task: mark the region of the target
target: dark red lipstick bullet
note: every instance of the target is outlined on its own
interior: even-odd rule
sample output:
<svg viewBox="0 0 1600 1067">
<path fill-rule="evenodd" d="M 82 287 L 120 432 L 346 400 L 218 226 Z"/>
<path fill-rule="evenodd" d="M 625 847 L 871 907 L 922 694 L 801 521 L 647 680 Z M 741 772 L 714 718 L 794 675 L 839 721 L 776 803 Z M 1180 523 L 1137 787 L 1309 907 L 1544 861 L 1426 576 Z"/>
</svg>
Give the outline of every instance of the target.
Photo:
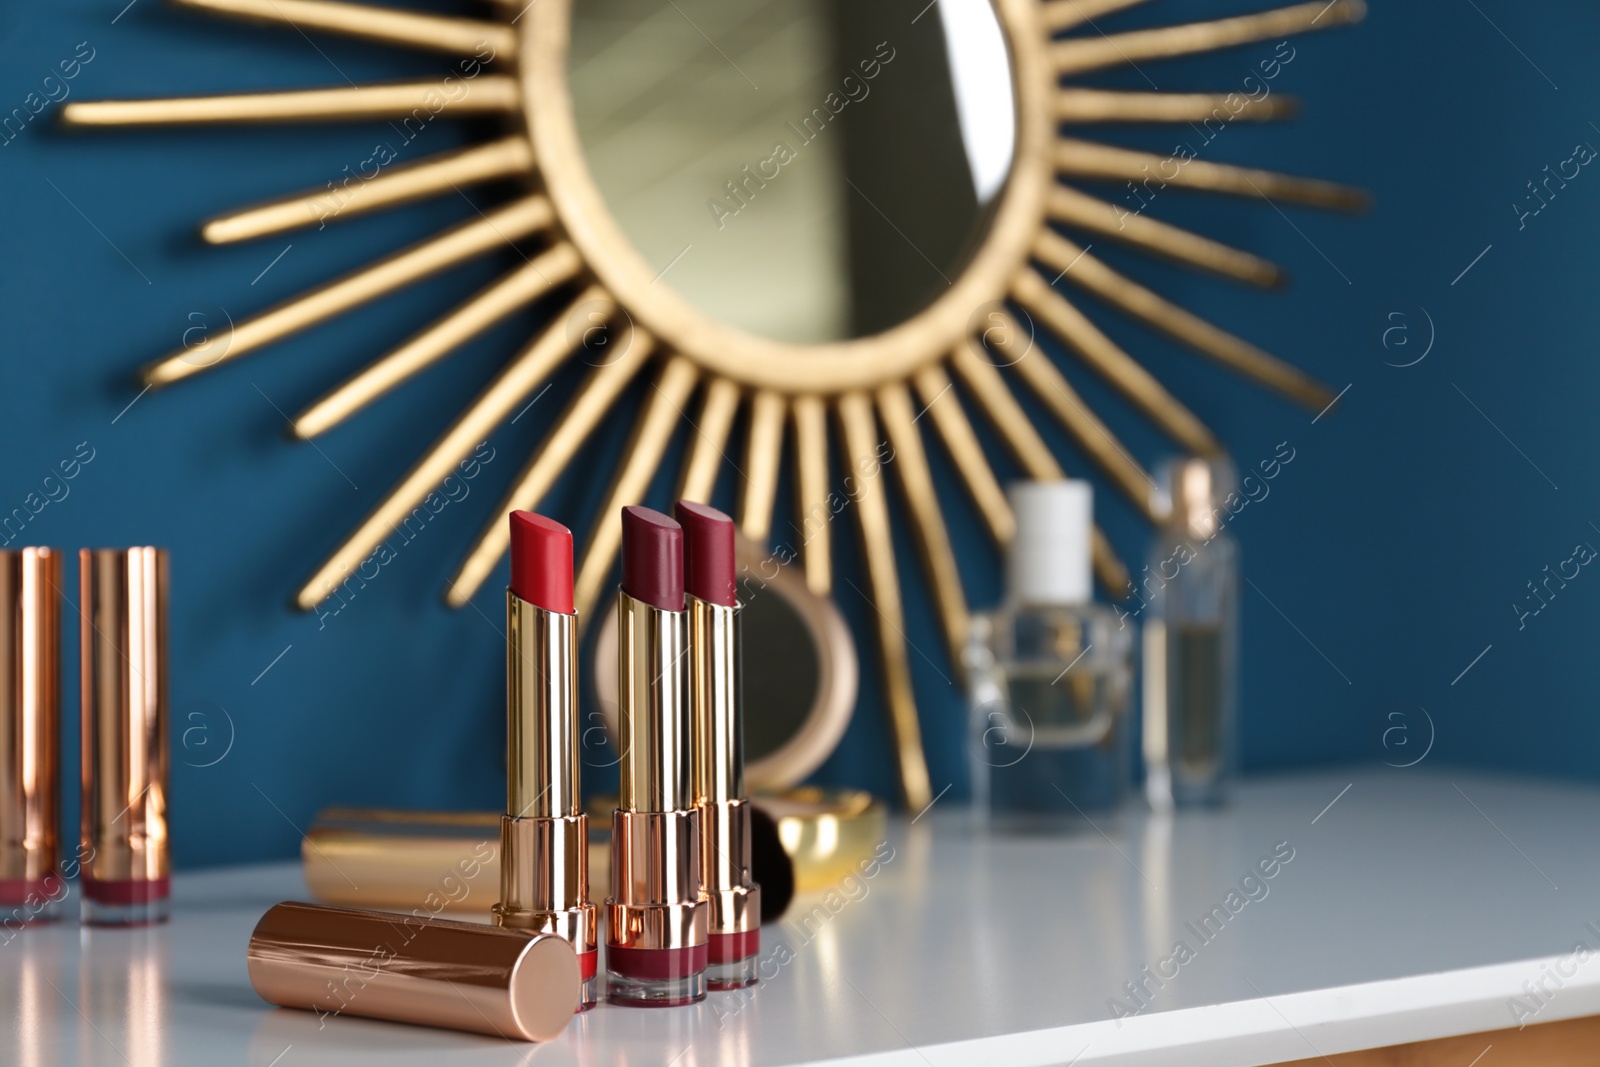
<svg viewBox="0 0 1600 1067">
<path fill-rule="evenodd" d="M 611 894 L 606 902 L 608 999 L 616 1003 L 661 1006 L 691 1003 L 706 996 L 708 901 L 703 892 L 700 813 L 694 802 L 687 678 L 687 633 L 689 612 L 685 610 L 682 528 L 668 516 L 644 507 L 627 507 L 622 510 L 622 583 L 618 595 L 619 804 L 613 816 Z"/>
<path fill-rule="evenodd" d="M 726 607 L 737 607 L 735 551 L 735 527 L 731 518 L 720 510 L 698 503 L 680 501 L 676 506 L 676 516 L 684 531 L 684 555 L 685 589 L 688 594 L 708 603 Z"/>
<path fill-rule="evenodd" d="M 623 538 L 622 543 L 622 590 L 630 596 L 651 606 L 666 611 L 684 611 L 683 531 L 679 524 L 665 514 L 643 506 L 629 506 L 622 509 Z"/>
<path fill-rule="evenodd" d="M 692 724 L 695 800 L 701 816 L 702 876 L 709 904 L 707 988 L 736 989 L 756 982 L 761 906 L 760 888 L 751 877 L 751 811 L 744 784 L 739 632 L 734 522 L 728 515 L 706 505 L 680 501 L 675 511 L 684 528 L 688 599 L 690 668 L 689 689 Z"/>
</svg>

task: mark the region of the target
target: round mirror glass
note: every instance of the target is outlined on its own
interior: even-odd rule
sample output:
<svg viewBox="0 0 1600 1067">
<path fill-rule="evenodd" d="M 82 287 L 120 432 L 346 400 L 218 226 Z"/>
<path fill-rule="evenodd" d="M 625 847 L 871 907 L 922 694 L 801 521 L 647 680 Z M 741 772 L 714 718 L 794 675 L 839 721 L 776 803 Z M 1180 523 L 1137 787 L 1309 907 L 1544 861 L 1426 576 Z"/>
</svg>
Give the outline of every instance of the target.
<svg viewBox="0 0 1600 1067">
<path fill-rule="evenodd" d="M 822 672 L 819 649 L 807 621 L 792 603 L 779 595 L 764 595 L 759 582 L 740 580 L 741 628 L 743 699 L 747 708 L 759 708 L 761 713 L 744 715 L 745 759 L 752 763 L 773 755 L 802 731 L 814 710 Z"/>
<path fill-rule="evenodd" d="M 658 276 L 711 317 L 759 335 L 800 344 L 877 334 L 910 318 L 951 284 L 983 236 L 991 210 L 1011 168 L 1015 139 L 1014 99 L 1007 46 L 989 0 L 573 0 L 570 75 L 577 127 L 590 171 L 622 229 Z"/>
</svg>

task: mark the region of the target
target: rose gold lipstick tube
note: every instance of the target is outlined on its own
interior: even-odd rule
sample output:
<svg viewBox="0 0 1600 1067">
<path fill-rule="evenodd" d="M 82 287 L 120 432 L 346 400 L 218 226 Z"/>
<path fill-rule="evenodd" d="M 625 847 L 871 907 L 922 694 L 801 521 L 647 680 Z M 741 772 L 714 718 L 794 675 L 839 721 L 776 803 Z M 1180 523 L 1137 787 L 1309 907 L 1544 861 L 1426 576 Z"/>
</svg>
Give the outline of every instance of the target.
<svg viewBox="0 0 1600 1067">
<path fill-rule="evenodd" d="M 629 1004 L 668 1005 L 696 1002 L 705 996 L 708 904 L 702 892 L 699 813 L 693 802 L 689 721 L 686 686 L 686 611 L 667 611 L 618 591 L 618 678 L 620 763 L 619 804 L 613 816 L 611 898 L 606 901 L 609 924 L 607 947 L 608 999 Z"/>
<path fill-rule="evenodd" d="M 159 548 L 82 549 L 80 552 L 81 625 L 82 787 L 81 843 L 83 922 L 94 924 L 133 924 L 163 921 L 168 915 L 169 869 L 166 812 L 168 786 L 167 553 Z"/>
<path fill-rule="evenodd" d="M 760 933 L 760 890 L 751 875 L 750 803 L 745 796 L 739 672 L 738 607 L 721 605 L 690 595 L 687 599 L 690 622 L 690 683 L 695 799 L 701 814 L 703 879 L 709 903 L 707 984 L 710 989 L 736 989 L 756 983 Z"/>
<path fill-rule="evenodd" d="M 60 556 L 48 547 L 0 551 L 0 930 L 54 918 L 68 887 L 57 867 L 58 842 L 60 651 L 59 640 Z"/>
<path fill-rule="evenodd" d="M 588 827 L 579 792 L 579 743 L 577 718 L 577 616 L 543 609 L 508 591 L 508 778 L 507 813 L 501 820 L 500 902 L 492 909 L 499 926 L 558 935 L 569 941 L 577 952 L 583 980 L 580 1010 L 594 1005 L 597 967 L 597 912 L 588 898 Z"/>
<path fill-rule="evenodd" d="M 543 1041 L 556 1037 L 570 1021 L 578 1000 L 579 970 L 568 941 L 548 934 L 528 936 L 483 925 L 284 901 L 270 909 L 256 925 L 247 950 L 248 975 L 257 995 L 277 1006 L 315 1011 L 322 1017 L 349 1015 L 469 1031 L 507 1040 Z"/>
</svg>

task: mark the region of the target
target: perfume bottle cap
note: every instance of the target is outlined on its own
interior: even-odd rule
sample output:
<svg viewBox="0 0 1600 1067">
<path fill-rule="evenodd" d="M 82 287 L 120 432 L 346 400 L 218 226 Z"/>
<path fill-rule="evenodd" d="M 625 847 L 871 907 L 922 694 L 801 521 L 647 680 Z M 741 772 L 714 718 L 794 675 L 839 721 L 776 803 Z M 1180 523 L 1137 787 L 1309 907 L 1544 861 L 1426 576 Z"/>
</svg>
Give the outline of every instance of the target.
<svg viewBox="0 0 1600 1067">
<path fill-rule="evenodd" d="M 1091 548 L 1092 530 L 1092 488 L 1089 482 L 1078 480 L 1014 482 L 1008 489 L 1008 497 L 1016 517 L 1016 534 L 1010 548 L 1007 572 L 1008 598 L 1015 602 L 1050 604 L 1076 604 L 1089 602 L 1092 592 Z"/>
<path fill-rule="evenodd" d="M 1231 463 L 1224 456 L 1206 457 L 1186 457 L 1167 461 L 1158 468 L 1157 480 L 1161 487 L 1156 494 L 1156 510 L 1167 514 L 1167 528 L 1180 530 L 1183 536 L 1204 541 L 1213 538 L 1221 529 L 1224 500 L 1236 490 L 1237 478 Z"/>
</svg>

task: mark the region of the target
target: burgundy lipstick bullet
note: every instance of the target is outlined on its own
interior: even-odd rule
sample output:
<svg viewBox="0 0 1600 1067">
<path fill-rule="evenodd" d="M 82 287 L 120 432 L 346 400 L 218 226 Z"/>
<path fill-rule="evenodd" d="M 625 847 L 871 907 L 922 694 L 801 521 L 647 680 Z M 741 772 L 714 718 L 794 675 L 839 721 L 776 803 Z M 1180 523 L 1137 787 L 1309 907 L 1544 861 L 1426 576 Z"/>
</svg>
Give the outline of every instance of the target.
<svg viewBox="0 0 1600 1067">
<path fill-rule="evenodd" d="M 690 660 L 689 680 L 695 801 L 701 815 L 703 880 L 709 904 L 707 985 L 712 990 L 741 988 L 756 983 L 760 933 L 760 889 L 751 876 L 750 804 L 745 795 L 743 771 L 742 704 L 734 523 L 728 515 L 708 506 L 680 500 L 675 511 L 684 529 Z"/>
<path fill-rule="evenodd" d="M 684 597 L 683 531 L 670 517 L 645 507 L 623 508 L 622 583 L 618 595 L 618 683 L 620 763 L 619 805 L 613 816 L 611 895 L 606 902 L 608 999 L 621 1004 L 670 1006 L 702 1000 L 706 989 L 708 903 L 703 893 L 700 814 L 694 803 L 688 694 L 688 615 Z"/>
</svg>

